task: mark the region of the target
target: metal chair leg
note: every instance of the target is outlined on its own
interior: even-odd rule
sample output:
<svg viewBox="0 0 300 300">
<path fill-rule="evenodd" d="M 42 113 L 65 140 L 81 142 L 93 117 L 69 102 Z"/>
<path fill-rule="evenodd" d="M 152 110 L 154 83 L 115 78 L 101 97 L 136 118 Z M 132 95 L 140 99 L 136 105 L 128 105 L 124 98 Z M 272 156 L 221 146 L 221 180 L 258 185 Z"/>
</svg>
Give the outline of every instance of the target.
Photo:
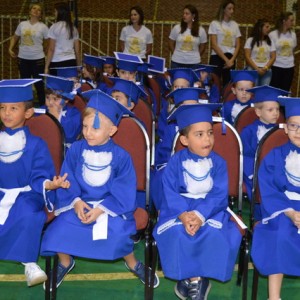
<svg viewBox="0 0 300 300">
<path fill-rule="evenodd" d="M 257 300 L 258 284 L 259 277 L 259 273 L 257 269 L 256 269 L 254 265 L 253 275 L 252 290 L 252 297 L 251 299 L 253 300 Z"/>
</svg>

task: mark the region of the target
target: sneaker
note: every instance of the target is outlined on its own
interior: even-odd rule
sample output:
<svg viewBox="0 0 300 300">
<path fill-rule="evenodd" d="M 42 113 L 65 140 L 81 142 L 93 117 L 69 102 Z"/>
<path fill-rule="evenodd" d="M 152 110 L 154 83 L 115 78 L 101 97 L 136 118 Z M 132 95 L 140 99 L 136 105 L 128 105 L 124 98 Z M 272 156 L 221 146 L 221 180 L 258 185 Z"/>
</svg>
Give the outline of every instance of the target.
<svg viewBox="0 0 300 300">
<path fill-rule="evenodd" d="M 200 300 L 207 300 L 207 297 L 211 288 L 211 284 L 207 278 L 201 278 L 203 279 L 199 282 L 201 283 L 200 290 Z"/>
<path fill-rule="evenodd" d="M 207 297 L 211 287 L 211 285 L 208 279 L 207 278 L 203 278 L 197 282 L 190 282 L 188 289 L 188 299 L 193 300 L 207 300 Z"/>
<path fill-rule="evenodd" d="M 174 288 L 175 293 L 179 298 L 183 300 L 187 299 L 188 295 L 188 289 L 190 281 L 187 279 L 185 280 L 181 280 L 177 282 Z"/>
<path fill-rule="evenodd" d="M 32 286 L 45 282 L 47 280 L 47 276 L 45 272 L 35 263 L 26 263 L 25 266 L 25 273 L 27 284 L 29 287 Z"/>
<path fill-rule="evenodd" d="M 75 264 L 75 260 L 71 257 L 71 261 L 69 266 L 67 267 L 65 267 L 59 263 L 58 265 L 57 272 L 57 278 L 56 287 L 58 288 L 62 282 L 65 276 L 74 268 Z M 52 272 L 53 274 L 52 270 L 50 273 L 50 291 L 52 291 L 52 278 L 53 280 Z M 43 286 L 44 290 L 46 289 L 46 285 L 44 282 Z"/>
<path fill-rule="evenodd" d="M 142 233 L 141 231 L 137 231 L 137 233 L 133 235 L 130 236 L 130 237 L 134 242 L 134 244 L 137 244 L 141 241 L 142 237 Z"/>
<path fill-rule="evenodd" d="M 189 283 L 188 290 L 188 299 L 191 300 L 200 300 L 201 298 L 200 290 L 201 286 L 201 281 L 203 280 L 199 280 L 195 282 L 195 281 Z"/>
<path fill-rule="evenodd" d="M 129 267 L 125 261 L 125 264 L 126 268 L 133 273 L 140 279 L 143 284 L 145 284 L 145 268 L 146 268 L 144 264 L 139 261 L 138 261 L 134 269 L 129 268 Z M 159 278 L 155 272 L 154 281 L 154 286 L 152 287 L 157 288 L 159 285 Z M 149 269 L 149 281 L 150 283 L 151 270 L 150 266 Z"/>
</svg>

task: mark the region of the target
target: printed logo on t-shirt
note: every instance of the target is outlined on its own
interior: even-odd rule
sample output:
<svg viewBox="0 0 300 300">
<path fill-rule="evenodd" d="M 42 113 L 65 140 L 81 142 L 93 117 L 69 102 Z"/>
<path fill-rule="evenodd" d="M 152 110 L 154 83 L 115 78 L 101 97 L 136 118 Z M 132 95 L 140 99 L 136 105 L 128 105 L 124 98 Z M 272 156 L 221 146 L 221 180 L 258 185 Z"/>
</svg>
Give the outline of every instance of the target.
<svg viewBox="0 0 300 300">
<path fill-rule="evenodd" d="M 193 36 L 189 35 L 185 36 L 184 36 L 182 45 L 180 50 L 185 51 L 192 51 L 193 49 Z"/>
<path fill-rule="evenodd" d="M 129 39 L 129 52 L 132 54 L 137 54 L 141 53 L 140 41 L 139 38 L 135 37 L 133 37 Z"/>
<path fill-rule="evenodd" d="M 288 40 L 283 40 L 285 41 L 281 41 L 280 46 L 281 46 L 279 55 L 282 56 L 283 56 L 287 57 L 292 56 L 292 46 Z"/>
<path fill-rule="evenodd" d="M 29 29 L 25 29 L 27 30 L 24 30 L 22 42 L 22 46 L 33 46 L 34 44 L 33 38 L 31 37 L 33 36 L 35 32 L 34 32 Z"/>
</svg>

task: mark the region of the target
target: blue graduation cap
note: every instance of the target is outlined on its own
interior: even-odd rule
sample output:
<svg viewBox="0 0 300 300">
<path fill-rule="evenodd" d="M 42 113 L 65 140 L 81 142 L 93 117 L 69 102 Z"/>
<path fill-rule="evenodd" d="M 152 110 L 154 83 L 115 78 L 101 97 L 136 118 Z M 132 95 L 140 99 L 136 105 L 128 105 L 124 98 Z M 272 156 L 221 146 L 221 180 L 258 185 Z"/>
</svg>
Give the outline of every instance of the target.
<svg viewBox="0 0 300 300">
<path fill-rule="evenodd" d="M 165 72 L 165 58 L 161 57 L 154 56 L 152 55 L 148 55 L 147 62 L 152 65 L 149 69 L 147 70 L 151 72 L 164 74 Z"/>
<path fill-rule="evenodd" d="M 117 60 L 117 68 L 120 69 L 132 72 L 134 72 L 138 71 L 138 67 L 144 63 L 142 59 L 138 56 L 120 52 L 114 52 L 115 56 Z"/>
<path fill-rule="evenodd" d="M 149 72 L 149 68 L 150 70 L 153 66 L 153 65 L 149 63 L 145 63 L 145 61 L 143 64 L 139 65 L 138 64 L 137 71 L 143 73 L 147 73 Z"/>
<path fill-rule="evenodd" d="M 70 93 L 73 91 L 74 83 L 73 81 L 65 78 L 51 75 L 47 74 L 40 74 L 40 75 L 45 77 L 46 81 L 46 87 L 49 89 L 53 90 L 53 91 Z"/>
<path fill-rule="evenodd" d="M 108 64 L 115 65 L 116 63 L 116 58 L 111 56 L 101 56 L 101 58 L 105 60 L 103 63 L 104 64 Z"/>
<path fill-rule="evenodd" d="M 263 102 L 268 101 L 276 101 L 278 100 L 278 96 L 287 96 L 289 92 L 281 89 L 266 85 L 262 86 L 258 86 L 247 90 L 249 92 L 253 93 L 254 95 L 253 99 L 253 103 Z"/>
<path fill-rule="evenodd" d="M 64 67 L 50 68 L 57 71 L 57 76 L 67 78 L 78 77 L 78 69 L 82 68 L 80 67 L 82 66 L 72 66 L 68 67 Z"/>
<path fill-rule="evenodd" d="M 0 103 L 14 103 L 30 101 L 33 99 L 32 83 L 33 84 L 41 80 L 42 79 L 5 79 L 0 81 Z"/>
<path fill-rule="evenodd" d="M 128 106 L 130 106 L 132 100 L 136 105 L 139 99 L 139 98 L 146 97 L 147 95 L 138 85 L 131 81 L 119 78 L 112 77 L 110 79 L 114 84 L 112 88 L 111 89 L 112 91 L 117 90 L 123 92 L 128 98 Z"/>
<path fill-rule="evenodd" d="M 96 89 L 81 93 L 83 96 L 89 99 L 87 106 L 96 109 L 94 123 L 94 128 L 100 128 L 100 120 L 98 115 L 98 111 L 102 113 L 111 120 L 113 124 L 117 126 L 122 118 L 123 114 L 133 116 L 134 114 L 124 106 L 117 101 L 113 98 L 100 90 Z"/>
<path fill-rule="evenodd" d="M 278 99 L 279 104 L 285 107 L 285 115 L 286 119 L 293 116 L 300 116 L 300 98 L 296 98 L 290 97 L 279 96 Z"/>
<path fill-rule="evenodd" d="M 190 88 L 180 88 L 173 91 L 166 96 L 167 98 L 169 97 L 173 97 L 174 101 L 176 106 L 180 104 L 184 101 L 189 100 L 194 100 L 198 101 L 199 99 L 199 95 L 206 92 L 206 90 L 202 88 L 188 87 Z"/>
<path fill-rule="evenodd" d="M 89 55 L 88 54 L 84 54 L 83 59 L 83 63 L 84 63 L 88 65 L 90 65 L 97 68 L 102 68 L 102 67 L 105 62 L 105 61 L 102 57 Z"/>
<path fill-rule="evenodd" d="M 173 113 L 169 115 L 168 120 L 176 120 L 176 121 L 180 131 L 181 130 L 190 125 L 200 122 L 208 122 L 212 123 L 212 112 L 221 106 L 221 104 L 190 104 L 188 105 L 182 105 L 177 108 Z"/>
<path fill-rule="evenodd" d="M 214 65 L 200 64 L 199 63 L 199 68 L 198 68 L 194 70 L 196 72 L 197 76 L 200 71 L 204 71 L 210 73 L 211 73 L 218 67 Z"/>
<path fill-rule="evenodd" d="M 183 78 L 189 81 L 191 87 L 193 86 L 194 82 L 198 81 L 199 79 L 197 75 L 192 69 L 188 68 L 176 68 L 172 69 L 168 69 L 168 72 L 171 78 L 171 83 L 172 85 L 174 81 L 179 78 Z"/>
<path fill-rule="evenodd" d="M 256 70 L 232 70 L 230 71 L 231 75 L 231 81 L 234 83 L 244 80 L 253 82 L 255 83 L 258 77 L 258 74 Z"/>
</svg>

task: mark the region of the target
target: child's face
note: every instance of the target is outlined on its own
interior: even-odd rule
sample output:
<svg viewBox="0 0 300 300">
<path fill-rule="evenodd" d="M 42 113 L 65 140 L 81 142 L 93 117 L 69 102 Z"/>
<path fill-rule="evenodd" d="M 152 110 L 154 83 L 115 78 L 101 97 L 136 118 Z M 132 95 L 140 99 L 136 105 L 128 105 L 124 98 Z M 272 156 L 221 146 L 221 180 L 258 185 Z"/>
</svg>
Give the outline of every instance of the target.
<svg viewBox="0 0 300 300">
<path fill-rule="evenodd" d="M 46 95 L 45 104 L 49 110 L 54 109 L 58 109 L 59 111 L 62 107 L 61 103 L 62 99 L 63 98 L 56 96 L 58 95 L 52 94 L 48 94 Z"/>
<path fill-rule="evenodd" d="M 117 75 L 118 73 L 119 78 L 135 82 L 136 80 L 136 73 L 138 72 L 134 71 L 128 71 L 121 69 L 119 70 L 117 70 Z"/>
<path fill-rule="evenodd" d="M 112 97 L 117 101 L 130 110 L 133 109 L 134 105 L 134 104 L 132 101 L 130 106 L 128 106 L 128 98 L 125 93 L 118 91 L 113 91 L 111 94 Z"/>
<path fill-rule="evenodd" d="M 93 79 L 93 78 L 92 74 L 88 71 L 86 66 L 87 65 L 83 64 L 82 73 L 83 77 L 86 78 Z"/>
<path fill-rule="evenodd" d="M 293 116 L 287 119 L 287 126 L 285 126 L 285 131 L 288 135 L 289 138 L 292 143 L 298 147 L 300 147 L 300 128 L 297 126 L 300 126 L 300 116 Z"/>
<path fill-rule="evenodd" d="M 93 127 L 94 123 L 95 114 L 93 113 L 83 118 L 83 128 L 82 132 L 84 137 L 89 145 L 92 146 L 102 145 L 108 142 L 109 138 L 117 131 L 117 127 L 113 125 L 113 123 L 105 116 L 101 113 L 98 113 L 100 121 L 100 128 L 96 129 Z"/>
<path fill-rule="evenodd" d="M 114 71 L 114 66 L 110 64 L 104 64 L 103 67 L 103 72 L 107 74 L 108 76 L 113 75 Z"/>
<path fill-rule="evenodd" d="M 25 110 L 25 106 L 24 102 L 21 102 L 17 103 L 1 103 L 0 106 L 0 114 L 1 120 L 4 125 L 6 128 L 15 129 L 23 127 L 26 119 L 28 119 L 32 116 L 33 112 L 33 109 L 31 109 Z"/>
<path fill-rule="evenodd" d="M 266 124 L 276 124 L 276 123 L 278 120 L 280 114 L 278 102 L 274 101 L 264 101 L 261 108 L 256 108 L 255 111 L 261 122 L 262 122 Z"/>
<path fill-rule="evenodd" d="M 237 82 L 235 87 L 232 87 L 232 91 L 236 96 L 237 100 L 238 100 L 242 103 L 246 103 L 250 100 L 252 95 L 251 93 L 246 91 L 247 90 L 252 88 L 254 84 L 253 83 L 253 82 L 247 80 L 243 80 Z"/>
<path fill-rule="evenodd" d="M 174 80 L 173 85 L 173 90 L 175 90 L 179 88 L 185 88 L 190 87 L 189 81 L 183 78 L 178 78 Z"/>
<path fill-rule="evenodd" d="M 214 143 L 214 137 L 213 133 L 212 124 L 208 122 L 197 122 L 199 123 L 191 124 L 189 132 L 187 136 L 180 136 L 180 141 L 181 141 L 183 145 L 187 146 L 191 152 L 203 157 L 207 157 L 210 153 L 212 150 Z"/>
</svg>

